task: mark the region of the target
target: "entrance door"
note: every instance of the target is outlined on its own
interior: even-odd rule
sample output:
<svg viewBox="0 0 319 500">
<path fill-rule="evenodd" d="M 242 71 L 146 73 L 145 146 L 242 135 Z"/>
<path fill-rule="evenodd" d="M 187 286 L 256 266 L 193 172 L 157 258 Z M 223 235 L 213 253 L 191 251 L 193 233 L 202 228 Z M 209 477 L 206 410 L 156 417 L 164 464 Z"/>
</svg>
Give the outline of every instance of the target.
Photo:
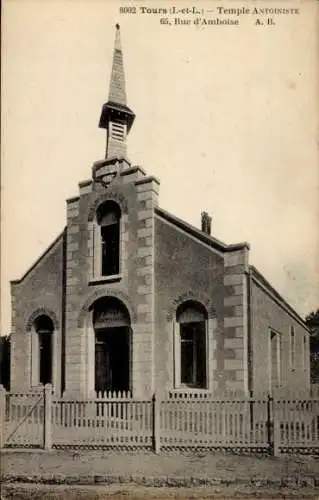
<svg viewBox="0 0 319 500">
<path fill-rule="evenodd" d="M 95 391 L 129 391 L 130 387 L 131 341 L 132 339 L 129 314 L 126 308 L 122 302 L 116 298 L 112 297 L 104 297 L 93 303 L 93 323 L 95 334 Z"/>
<path fill-rule="evenodd" d="M 113 328 L 105 328 L 96 331 L 95 356 L 95 391 L 129 391 L 129 385 L 130 350 L 129 347 L 130 333 L 128 327 L 117 327 Z"/>
<path fill-rule="evenodd" d="M 107 348 L 107 344 L 102 340 L 96 340 L 95 347 L 95 391 L 107 391 L 111 390 L 112 386 L 112 369 L 111 371 L 109 352 Z"/>
</svg>

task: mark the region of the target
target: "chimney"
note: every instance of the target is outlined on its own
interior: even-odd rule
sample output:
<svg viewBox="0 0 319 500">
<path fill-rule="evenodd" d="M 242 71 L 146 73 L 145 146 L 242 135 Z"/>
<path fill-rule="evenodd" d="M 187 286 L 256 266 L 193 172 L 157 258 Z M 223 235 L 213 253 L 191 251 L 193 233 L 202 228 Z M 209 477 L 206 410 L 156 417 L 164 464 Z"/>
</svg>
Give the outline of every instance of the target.
<svg viewBox="0 0 319 500">
<path fill-rule="evenodd" d="M 211 235 L 211 223 L 212 219 L 207 212 L 203 211 L 201 214 L 201 230 L 205 233 L 209 235 Z"/>
</svg>

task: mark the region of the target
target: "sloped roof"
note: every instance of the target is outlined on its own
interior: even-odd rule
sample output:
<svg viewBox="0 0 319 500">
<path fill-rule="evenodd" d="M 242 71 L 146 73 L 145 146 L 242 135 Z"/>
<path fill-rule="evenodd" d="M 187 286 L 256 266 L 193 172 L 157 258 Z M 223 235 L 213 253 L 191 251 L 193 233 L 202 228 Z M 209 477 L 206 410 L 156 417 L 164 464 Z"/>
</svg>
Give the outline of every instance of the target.
<svg viewBox="0 0 319 500">
<path fill-rule="evenodd" d="M 14 285 L 14 284 L 18 284 L 22 282 L 37 266 L 41 261 L 45 259 L 48 255 L 56 246 L 62 239 L 65 233 L 66 229 L 66 226 L 63 230 L 55 239 L 49 246 L 27 270 L 23 275 L 22 277 L 14 280 L 10 280 L 10 283 Z"/>
<path fill-rule="evenodd" d="M 228 245 L 213 237 L 207 234 L 195 227 L 163 209 L 158 207 L 155 208 L 155 213 L 165 220 L 175 225 L 179 228 L 183 230 L 199 240 L 200 241 L 219 251 L 223 253 L 238 250 L 245 248 L 249 249 L 249 245 L 247 242 L 243 242 L 235 244 Z"/>
<path fill-rule="evenodd" d="M 262 286 L 267 289 L 278 302 L 293 316 L 309 331 L 304 319 L 299 315 L 296 311 L 279 293 L 270 283 L 256 267 L 251 264 L 249 267 L 252 277 L 259 281 Z"/>
</svg>

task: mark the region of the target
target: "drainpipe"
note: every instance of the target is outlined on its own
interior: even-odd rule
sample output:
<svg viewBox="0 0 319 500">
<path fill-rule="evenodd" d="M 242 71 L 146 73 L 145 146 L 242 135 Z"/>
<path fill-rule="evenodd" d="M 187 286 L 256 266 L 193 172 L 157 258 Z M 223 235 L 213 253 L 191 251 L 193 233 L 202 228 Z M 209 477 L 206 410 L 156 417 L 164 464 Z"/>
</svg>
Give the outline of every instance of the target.
<svg viewBox="0 0 319 500">
<path fill-rule="evenodd" d="M 65 350 L 66 350 L 65 344 L 66 344 L 65 338 L 66 332 L 66 277 L 67 253 L 67 228 L 65 228 L 63 236 L 63 259 L 62 282 L 62 289 L 61 312 L 61 378 L 60 382 L 61 386 L 60 391 L 62 397 L 65 390 L 65 374 L 66 368 L 65 364 L 66 356 Z"/>
<path fill-rule="evenodd" d="M 248 362 L 248 387 L 250 394 L 252 394 L 253 388 L 253 360 L 252 337 L 253 316 L 252 305 L 252 271 L 250 266 L 247 275 L 247 340 Z"/>
</svg>

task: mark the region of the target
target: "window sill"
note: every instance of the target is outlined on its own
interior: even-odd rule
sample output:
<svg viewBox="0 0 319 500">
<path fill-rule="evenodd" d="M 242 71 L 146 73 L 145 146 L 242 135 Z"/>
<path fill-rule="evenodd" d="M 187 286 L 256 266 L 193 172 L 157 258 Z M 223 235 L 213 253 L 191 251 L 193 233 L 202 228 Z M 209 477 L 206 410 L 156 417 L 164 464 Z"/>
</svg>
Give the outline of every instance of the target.
<svg viewBox="0 0 319 500">
<path fill-rule="evenodd" d="M 42 393 L 44 392 L 44 388 L 45 386 L 41 384 L 38 385 L 32 386 L 31 387 L 31 392 L 36 393 Z M 53 394 L 55 390 L 55 389 L 51 383 L 52 391 Z"/>
<path fill-rule="evenodd" d="M 40 392 L 44 390 L 44 386 L 40 384 L 38 385 L 31 386 L 31 392 Z"/>
<path fill-rule="evenodd" d="M 120 274 L 115 274 L 117 275 L 103 276 L 93 278 L 89 281 L 89 285 L 96 285 L 100 284 L 117 282 L 121 280 L 122 279 L 122 275 Z"/>
<path fill-rule="evenodd" d="M 204 393 L 208 392 L 208 388 L 202 388 L 194 386 L 195 387 L 184 385 L 186 386 L 181 386 L 171 389 L 171 392 L 179 393 L 180 392 L 199 393 Z"/>
</svg>

